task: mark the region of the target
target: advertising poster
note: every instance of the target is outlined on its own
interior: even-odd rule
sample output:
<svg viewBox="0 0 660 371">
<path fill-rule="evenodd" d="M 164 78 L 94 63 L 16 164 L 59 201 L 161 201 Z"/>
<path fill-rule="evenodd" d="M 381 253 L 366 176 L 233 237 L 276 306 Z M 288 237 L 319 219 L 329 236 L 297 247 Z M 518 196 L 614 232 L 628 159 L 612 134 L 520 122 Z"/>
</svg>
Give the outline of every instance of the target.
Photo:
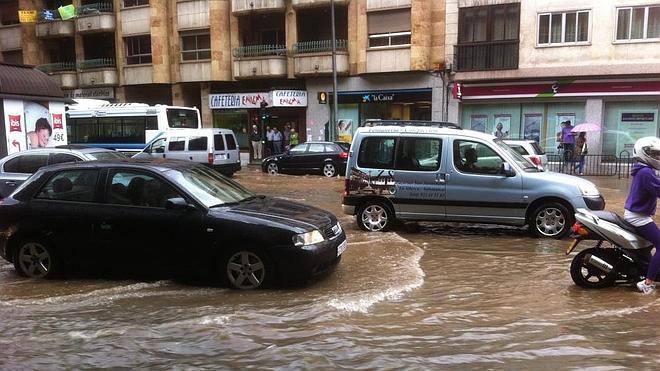
<svg viewBox="0 0 660 371">
<path fill-rule="evenodd" d="M 554 142 L 551 148 L 557 148 L 559 141 L 558 139 L 561 138 L 561 134 L 562 128 L 562 122 L 570 121 L 571 125 L 575 126 L 575 113 L 557 113 L 556 118 L 554 131 L 555 135 Z"/>
<path fill-rule="evenodd" d="M 28 148 L 41 148 L 67 144 L 64 125 L 64 111 L 63 104 L 61 111 L 51 113 L 47 102 L 24 101 L 24 114 L 27 143 Z M 58 107 L 56 103 L 53 103 L 54 107 Z"/>
<path fill-rule="evenodd" d="M 7 154 L 11 154 L 23 150 L 27 149 L 25 123 L 23 116 L 23 102 L 18 100 L 14 100 L 4 99 L 3 104 L 4 118 L 7 142 L 6 144 L 7 148 Z"/>
<path fill-rule="evenodd" d="M 473 130 L 483 132 L 484 132 L 485 134 L 487 125 L 488 117 L 485 115 L 473 115 L 471 116 L 470 129 Z"/>
<path fill-rule="evenodd" d="M 524 114 L 524 139 L 529 139 L 537 141 L 535 142 L 540 142 L 541 123 L 542 119 L 542 114 L 538 113 L 531 114 Z"/>
<path fill-rule="evenodd" d="M 351 143 L 352 141 L 352 135 L 353 119 L 340 119 L 337 123 L 337 137 L 339 141 Z"/>
<path fill-rule="evenodd" d="M 628 135 L 617 135 L 617 144 L 616 149 L 617 155 L 623 151 L 628 151 L 631 155 L 635 142 L 639 139 L 648 136 L 657 136 L 657 124 L 658 110 L 651 110 L 649 111 L 620 111 L 618 116 L 619 118 L 618 127 L 619 133 L 625 133 Z"/>
<path fill-rule="evenodd" d="M 509 138 L 510 129 L 511 125 L 511 116 L 507 114 L 508 115 L 495 115 L 494 122 L 494 126 L 493 135 L 500 139 L 505 139 Z"/>
</svg>

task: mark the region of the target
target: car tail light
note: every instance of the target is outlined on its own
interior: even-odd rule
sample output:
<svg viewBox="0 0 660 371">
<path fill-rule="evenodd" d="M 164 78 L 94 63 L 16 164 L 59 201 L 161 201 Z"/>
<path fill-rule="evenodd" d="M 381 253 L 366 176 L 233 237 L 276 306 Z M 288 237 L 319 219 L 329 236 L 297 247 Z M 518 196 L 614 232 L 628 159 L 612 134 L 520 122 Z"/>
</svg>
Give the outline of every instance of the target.
<svg viewBox="0 0 660 371">
<path fill-rule="evenodd" d="M 588 229 L 578 222 L 576 222 L 572 227 L 572 232 L 573 232 L 582 236 L 587 236 L 589 233 Z"/>
<path fill-rule="evenodd" d="M 339 158 L 342 159 L 348 159 L 348 154 L 349 156 L 348 152 L 342 152 L 339 154 Z"/>
<path fill-rule="evenodd" d="M 530 156 L 530 159 L 533 164 L 538 166 L 541 165 L 541 158 L 537 156 Z"/>
<path fill-rule="evenodd" d="M 213 153 L 209 153 L 208 156 L 208 163 L 211 165 L 213 165 L 214 159 L 214 155 Z"/>
</svg>

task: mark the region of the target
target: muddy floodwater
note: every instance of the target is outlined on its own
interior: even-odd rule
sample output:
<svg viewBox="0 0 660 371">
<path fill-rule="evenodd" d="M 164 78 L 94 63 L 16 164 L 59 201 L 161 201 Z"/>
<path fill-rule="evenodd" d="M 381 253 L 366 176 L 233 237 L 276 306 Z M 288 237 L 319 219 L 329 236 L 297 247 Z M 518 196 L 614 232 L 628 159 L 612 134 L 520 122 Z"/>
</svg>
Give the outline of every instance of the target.
<svg viewBox="0 0 660 371">
<path fill-rule="evenodd" d="M 660 368 L 660 294 L 641 295 L 626 287 L 590 291 L 574 287 L 569 274 L 570 257 L 563 255 L 568 242 L 533 238 L 524 229 L 483 225 L 409 224 L 392 233 L 367 233 L 358 230 L 353 217 L 341 214 L 342 178 L 328 179 L 317 176 L 267 176 L 250 167 L 235 175 L 239 182 L 259 193 L 305 202 L 327 209 L 339 216 L 350 243 L 338 268 L 330 275 L 302 288 L 245 292 L 179 282 L 175 280 L 144 281 L 89 278 L 41 281 L 19 278 L 9 263 L 0 262 L 0 369 L 96 369 L 100 368 L 205 369 L 281 368 L 290 369 L 582 369 L 599 370 Z M 608 209 L 621 213 L 629 180 L 591 178 L 605 195 Z"/>
</svg>

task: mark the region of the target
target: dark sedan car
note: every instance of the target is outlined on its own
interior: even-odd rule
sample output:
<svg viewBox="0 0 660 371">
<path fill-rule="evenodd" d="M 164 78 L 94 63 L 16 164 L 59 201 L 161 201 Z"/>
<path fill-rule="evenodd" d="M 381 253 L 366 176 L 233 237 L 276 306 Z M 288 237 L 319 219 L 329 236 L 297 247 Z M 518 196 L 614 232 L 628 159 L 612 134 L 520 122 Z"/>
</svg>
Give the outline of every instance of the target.
<svg viewBox="0 0 660 371">
<path fill-rule="evenodd" d="M 328 177 L 333 177 L 340 174 L 345 174 L 348 155 L 350 147 L 350 143 L 340 142 L 307 142 L 296 146 L 284 153 L 267 157 L 262 160 L 262 171 L 273 175 L 279 173 L 321 173 Z"/>
<path fill-rule="evenodd" d="M 174 269 L 185 267 L 207 272 L 235 288 L 252 289 L 282 281 L 303 280 L 327 270 L 338 263 L 347 244 L 345 234 L 335 216 L 321 209 L 285 200 L 255 195 L 237 183 L 202 165 L 169 160 L 150 161 L 129 159 L 116 162 L 86 162 L 59 164 L 42 168 L 11 195 L 0 202 L 0 256 L 13 263 L 18 274 L 34 278 L 50 277 L 74 266 L 87 267 L 112 261 L 114 269 L 123 271 L 134 264 L 140 267 L 170 267 Z"/>
</svg>

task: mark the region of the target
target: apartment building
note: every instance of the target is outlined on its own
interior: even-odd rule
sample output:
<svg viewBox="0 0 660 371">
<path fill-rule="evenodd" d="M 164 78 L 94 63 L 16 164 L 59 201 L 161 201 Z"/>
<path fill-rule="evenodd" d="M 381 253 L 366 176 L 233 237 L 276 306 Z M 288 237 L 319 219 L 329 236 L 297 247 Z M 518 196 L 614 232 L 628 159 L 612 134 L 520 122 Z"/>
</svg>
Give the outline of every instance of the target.
<svg viewBox="0 0 660 371">
<path fill-rule="evenodd" d="M 201 107 L 204 126 L 229 127 L 237 133 L 242 147 L 249 146 L 246 135 L 252 122 L 259 122 L 261 102 L 268 103 L 269 125 L 281 127 L 287 123 L 298 130 L 304 139 L 319 139 L 324 137 L 331 114 L 332 71 L 331 0 L 73 0 L 78 16 L 69 20 L 58 18 L 56 8 L 71 4 L 71 0 L 11 0 L 0 4 L 0 51 L 4 62 L 32 64 L 49 73 L 70 97 L 97 98 L 120 102 L 160 103 Z M 335 0 L 336 62 L 338 74 L 338 118 L 350 135 L 364 118 L 446 119 L 445 38 L 445 0 Z M 18 23 L 17 11 L 38 10 L 41 18 L 35 23 Z M 330 99 L 319 101 L 320 92 Z"/>
<path fill-rule="evenodd" d="M 631 152 L 633 142 L 641 136 L 658 135 L 658 116 L 660 108 L 660 0 L 586 0 L 520 1 L 447 0 L 446 59 L 452 65 L 453 95 L 449 104 L 450 119 L 461 123 L 463 127 L 492 133 L 500 123 L 512 138 L 535 138 L 550 152 L 557 152 L 556 134 L 562 122 L 569 121 L 573 124 L 587 122 L 601 124 L 600 132 L 588 133 L 590 154 L 618 155 L 625 150 Z"/>
</svg>

